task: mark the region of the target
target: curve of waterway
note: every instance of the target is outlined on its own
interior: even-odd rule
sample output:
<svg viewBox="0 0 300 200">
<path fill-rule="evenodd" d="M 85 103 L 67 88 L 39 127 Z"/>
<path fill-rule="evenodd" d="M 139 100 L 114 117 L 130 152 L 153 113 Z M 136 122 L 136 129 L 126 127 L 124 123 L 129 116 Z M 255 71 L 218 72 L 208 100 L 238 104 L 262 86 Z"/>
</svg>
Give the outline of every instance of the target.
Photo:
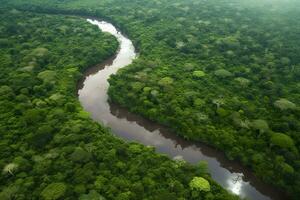
<svg viewBox="0 0 300 200">
<path fill-rule="evenodd" d="M 85 78 L 79 83 L 78 90 L 79 99 L 84 109 L 91 114 L 92 119 L 110 128 L 114 134 L 126 140 L 133 141 L 137 141 L 145 145 L 150 145 L 155 147 L 157 152 L 166 154 L 172 158 L 178 156 L 191 163 L 196 163 L 202 160 L 207 161 L 210 173 L 213 179 L 228 190 L 238 195 L 242 198 L 246 198 L 256 200 L 263 200 L 272 199 L 277 200 L 282 199 L 286 199 L 281 192 L 261 182 L 249 171 L 236 162 L 230 161 L 220 152 L 212 148 L 202 144 L 197 144 L 194 142 L 186 141 L 170 132 L 164 127 L 131 113 L 124 109 L 112 104 L 108 103 L 107 91 L 109 86 L 108 79 L 110 75 L 116 73 L 117 70 L 130 64 L 137 56 L 135 49 L 131 41 L 120 32 L 110 23 L 102 21 L 88 19 L 88 22 L 99 27 L 104 32 L 108 32 L 117 38 L 120 44 L 119 50 L 116 56 L 101 64 L 91 68 L 85 72 Z"/>
</svg>

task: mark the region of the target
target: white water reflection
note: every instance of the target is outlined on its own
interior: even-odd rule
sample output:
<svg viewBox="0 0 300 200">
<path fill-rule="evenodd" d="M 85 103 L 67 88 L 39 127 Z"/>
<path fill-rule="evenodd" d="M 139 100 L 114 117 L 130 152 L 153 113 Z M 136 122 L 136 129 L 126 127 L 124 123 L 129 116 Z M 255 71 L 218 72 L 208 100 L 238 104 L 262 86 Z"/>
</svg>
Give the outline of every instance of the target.
<svg viewBox="0 0 300 200">
<path fill-rule="evenodd" d="M 243 175 L 242 173 L 233 173 L 234 176 L 229 179 L 228 180 L 228 185 L 229 185 L 228 189 L 234 193 L 234 194 L 241 195 L 241 190 L 243 185 L 242 181 Z"/>
</svg>

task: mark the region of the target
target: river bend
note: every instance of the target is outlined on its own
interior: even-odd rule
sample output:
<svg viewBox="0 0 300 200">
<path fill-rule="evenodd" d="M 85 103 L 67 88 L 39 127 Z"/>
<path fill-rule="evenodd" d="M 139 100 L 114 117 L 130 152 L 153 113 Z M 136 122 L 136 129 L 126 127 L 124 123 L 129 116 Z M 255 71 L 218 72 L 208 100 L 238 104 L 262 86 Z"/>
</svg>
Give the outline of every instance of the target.
<svg viewBox="0 0 300 200">
<path fill-rule="evenodd" d="M 92 119 L 110 128 L 114 134 L 126 140 L 139 142 L 145 145 L 150 145 L 155 147 L 157 152 L 167 154 L 170 158 L 179 157 L 191 163 L 197 163 L 201 160 L 207 161 L 210 173 L 213 179 L 228 190 L 238 195 L 242 198 L 246 198 L 256 200 L 260 200 L 275 199 L 273 200 L 285 199 L 279 191 L 263 183 L 259 180 L 249 171 L 236 162 L 230 161 L 220 152 L 212 148 L 202 144 L 198 144 L 194 142 L 186 141 L 172 133 L 164 127 L 129 112 L 125 109 L 118 107 L 117 105 L 109 104 L 107 92 L 109 86 L 108 79 L 110 75 L 116 73 L 117 70 L 130 64 L 138 56 L 131 41 L 126 37 L 111 24 L 107 22 L 89 19 L 88 22 L 99 27 L 103 32 L 107 32 L 116 37 L 120 45 L 119 50 L 115 56 L 107 61 L 89 69 L 85 73 L 85 77 L 79 84 L 78 96 L 82 106 L 85 110 L 91 114 Z"/>
</svg>

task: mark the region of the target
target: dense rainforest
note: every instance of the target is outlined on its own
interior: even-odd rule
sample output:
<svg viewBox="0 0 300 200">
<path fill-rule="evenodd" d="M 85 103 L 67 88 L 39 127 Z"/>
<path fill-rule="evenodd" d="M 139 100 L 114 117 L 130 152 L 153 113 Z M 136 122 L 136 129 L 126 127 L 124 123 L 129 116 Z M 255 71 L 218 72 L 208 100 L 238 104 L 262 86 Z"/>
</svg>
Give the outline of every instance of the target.
<svg viewBox="0 0 300 200">
<path fill-rule="evenodd" d="M 110 131 L 90 119 L 88 113 L 82 110 L 76 95 L 76 83 L 82 76 L 83 70 L 110 57 L 117 51 L 118 43 L 114 37 L 106 33 L 101 32 L 98 28 L 90 24 L 83 18 L 69 16 L 40 14 L 20 11 L 13 8 L 0 8 L 0 113 L 0 166 L 1 170 L 0 183 L 0 200 L 40 199 L 49 200 L 63 199 L 98 200 L 110 199 L 125 200 L 134 199 L 139 200 L 182 199 L 239 199 L 223 189 L 212 180 L 208 174 L 204 163 L 194 167 L 181 160 L 170 160 L 167 156 L 156 154 L 153 148 L 134 143 L 127 143 L 113 136 Z"/>
<path fill-rule="evenodd" d="M 140 56 L 133 64 L 119 71 L 117 75 L 111 77 L 109 94 L 112 101 L 120 104 L 130 110 L 167 126 L 186 139 L 204 142 L 224 151 L 229 159 L 237 160 L 254 171 L 256 175 L 266 182 L 275 185 L 291 194 L 295 199 L 300 196 L 300 158 L 299 154 L 300 130 L 300 2 L 292 0 L 287 1 L 267 0 L 258 1 L 234 0 L 157 0 L 153 1 L 139 0 L 46 0 L 42 2 L 36 0 L 26 1 L 14 0 L 6 2 L 22 10 L 30 10 L 38 12 L 63 13 L 98 16 L 110 20 L 127 33 L 139 50 Z"/>
</svg>

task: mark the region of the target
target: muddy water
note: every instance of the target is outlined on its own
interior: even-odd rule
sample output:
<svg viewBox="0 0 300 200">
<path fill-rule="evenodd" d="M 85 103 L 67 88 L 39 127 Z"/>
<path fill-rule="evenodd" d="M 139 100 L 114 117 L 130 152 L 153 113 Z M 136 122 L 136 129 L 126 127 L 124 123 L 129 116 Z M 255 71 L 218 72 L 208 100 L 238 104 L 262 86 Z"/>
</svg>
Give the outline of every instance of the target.
<svg viewBox="0 0 300 200">
<path fill-rule="evenodd" d="M 137 56 L 132 42 L 115 28 L 112 24 L 102 21 L 92 20 L 88 19 L 88 22 L 98 26 L 103 32 L 108 32 L 116 37 L 120 44 L 119 50 L 116 56 L 110 59 L 106 62 L 89 69 L 85 74 L 85 79 L 79 85 L 78 95 L 81 103 L 85 110 L 89 112 L 94 120 L 102 124 L 111 128 L 114 134 L 126 140 L 133 141 L 137 141 L 145 145 L 150 145 L 155 147 L 157 152 L 166 154 L 170 157 L 181 157 L 191 163 L 196 163 L 202 160 L 207 161 L 210 172 L 214 180 L 228 190 L 242 197 L 255 200 L 278 199 L 287 199 L 280 192 L 258 180 L 249 170 L 244 168 L 238 163 L 230 161 L 220 152 L 203 144 L 197 144 L 193 142 L 186 141 L 172 133 L 166 128 L 129 112 L 115 105 L 108 103 L 107 89 L 109 85 L 107 81 L 110 75 L 116 73 L 118 69 L 124 67 L 132 62 Z"/>
</svg>

